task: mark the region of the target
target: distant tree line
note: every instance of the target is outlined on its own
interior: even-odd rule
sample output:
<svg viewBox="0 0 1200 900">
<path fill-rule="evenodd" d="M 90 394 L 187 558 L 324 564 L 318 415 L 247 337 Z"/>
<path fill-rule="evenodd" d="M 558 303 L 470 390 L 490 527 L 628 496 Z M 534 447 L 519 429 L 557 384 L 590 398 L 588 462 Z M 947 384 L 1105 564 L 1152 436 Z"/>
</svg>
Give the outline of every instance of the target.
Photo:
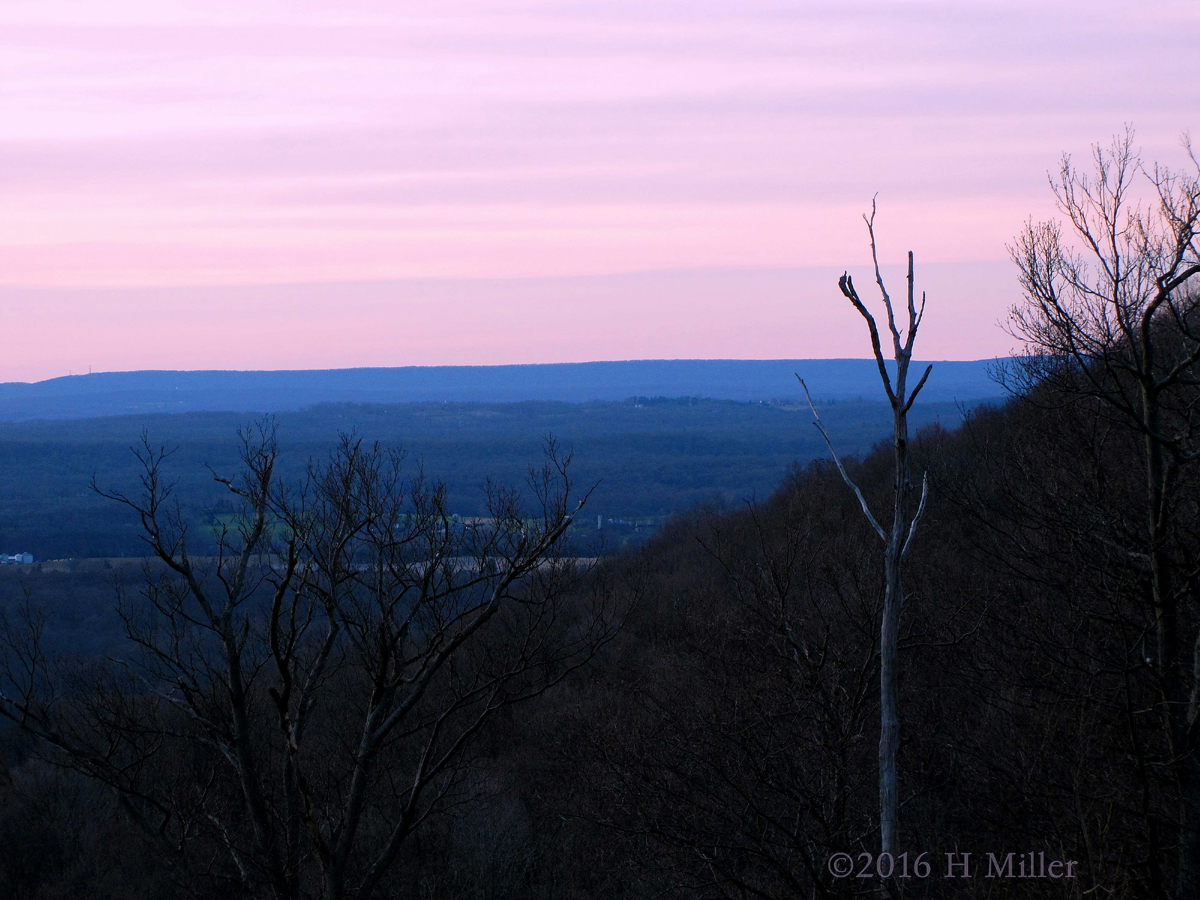
<svg viewBox="0 0 1200 900">
<path fill-rule="evenodd" d="M 280 452 L 278 476 L 292 481 L 304 477 L 307 460 L 324 457 L 337 443 L 339 433 L 354 432 L 405 452 L 410 475 L 423 465 L 446 485 L 448 509 L 465 517 L 485 514 L 485 478 L 519 484 L 548 432 L 575 453 L 574 472 L 579 484 L 601 482 L 589 504 L 591 519 L 661 517 L 713 500 L 735 506 L 747 495 L 767 496 L 779 483 L 793 460 L 808 460 L 825 451 L 818 434 L 804 426 L 806 413 L 795 406 L 692 398 L 658 398 L 652 402 L 532 403 L 437 403 L 390 405 L 333 404 L 277 415 Z M 250 418 L 236 413 L 195 413 L 180 415 L 114 417 L 82 420 L 0 423 L 0 552 L 31 551 L 36 559 L 139 557 L 146 554 L 137 517 L 87 490 L 93 474 L 106 486 L 129 485 L 138 477 L 138 463 L 130 451 L 143 427 L 174 453 L 170 470 L 178 495 L 197 522 L 232 514 L 236 508 L 208 471 L 233 472 L 239 463 L 232 434 Z M 865 453 L 890 426 L 887 406 L 877 401 L 841 401 L 822 407 L 842 453 Z M 962 414 L 955 403 L 920 404 L 913 410 L 914 422 L 959 422 Z M 197 550 L 213 551 L 216 539 L 197 528 L 191 536 Z"/>
</svg>

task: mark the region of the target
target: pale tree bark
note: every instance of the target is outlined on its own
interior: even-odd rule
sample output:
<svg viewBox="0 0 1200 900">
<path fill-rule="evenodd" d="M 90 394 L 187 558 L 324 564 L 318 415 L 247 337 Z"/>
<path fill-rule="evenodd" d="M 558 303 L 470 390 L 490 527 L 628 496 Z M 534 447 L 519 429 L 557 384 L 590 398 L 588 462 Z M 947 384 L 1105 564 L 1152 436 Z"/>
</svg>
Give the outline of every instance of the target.
<svg viewBox="0 0 1200 900">
<path fill-rule="evenodd" d="M 911 392 L 908 388 L 908 376 L 916 336 L 923 317 L 926 297 L 922 294 L 919 309 L 915 301 L 913 253 L 908 254 L 907 293 L 907 325 L 903 333 L 898 326 L 893 303 L 880 272 L 874 228 L 875 203 L 869 217 L 864 216 L 868 230 L 876 280 L 886 312 L 895 373 L 889 373 L 876 320 L 861 299 L 849 274 L 842 275 L 838 286 L 866 322 L 881 381 L 893 412 L 893 449 L 894 469 L 891 522 L 887 528 L 879 523 L 858 486 L 852 481 L 837 455 L 804 382 L 800 379 L 818 428 L 826 442 L 845 483 L 855 492 L 863 512 L 884 545 L 885 592 L 880 631 L 880 730 L 879 754 L 880 852 L 894 854 L 897 846 L 898 804 L 896 757 L 899 746 L 898 646 L 900 615 L 904 601 L 901 568 L 924 510 L 928 492 L 927 478 L 923 477 L 917 509 L 910 514 L 908 413 L 933 368 L 928 366 Z"/>
</svg>

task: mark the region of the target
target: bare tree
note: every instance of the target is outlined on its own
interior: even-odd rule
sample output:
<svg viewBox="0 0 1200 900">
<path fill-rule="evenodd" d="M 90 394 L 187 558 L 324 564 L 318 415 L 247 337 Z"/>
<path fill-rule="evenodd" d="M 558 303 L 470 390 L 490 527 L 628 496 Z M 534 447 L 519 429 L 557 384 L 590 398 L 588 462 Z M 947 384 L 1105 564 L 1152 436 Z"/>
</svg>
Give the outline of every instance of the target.
<svg viewBox="0 0 1200 900">
<path fill-rule="evenodd" d="M 880 695 L 881 725 L 879 749 L 879 776 L 881 853 L 895 853 L 898 815 L 896 756 L 899 746 L 899 726 L 897 665 L 900 615 L 904 599 L 900 569 L 926 505 L 928 480 L 924 476 L 916 512 L 909 513 L 910 482 L 907 415 L 933 368 L 928 366 L 910 393 L 906 385 L 916 336 L 926 307 L 924 292 L 918 309 L 915 300 L 913 252 L 908 253 L 907 296 L 907 326 L 903 335 L 897 325 L 894 307 L 880 271 L 874 230 L 875 204 L 873 200 L 870 217 L 864 216 L 868 230 L 875 277 L 885 306 L 895 372 L 889 373 L 876 320 L 859 296 L 850 276 L 843 273 L 838 287 L 865 320 L 882 384 L 893 412 L 894 473 L 891 524 L 886 530 L 875 517 L 863 494 L 844 469 L 803 380 L 799 379 L 820 431 L 846 484 L 855 492 L 863 512 L 884 545 L 885 591 L 880 633 Z"/>
<path fill-rule="evenodd" d="M 400 456 L 349 438 L 298 487 L 278 484 L 274 427 L 268 424 L 242 435 L 242 476 L 218 479 L 241 504 L 241 514 L 218 528 L 216 558 L 193 557 L 188 524 L 163 475 L 167 453 L 143 439 L 141 494 L 104 493 L 138 513 L 153 560 L 146 563 L 142 597 L 123 596 L 120 610 L 137 656 L 103 665 L 71 668 L 43 656 L 37 629 L 9 627 L 0 713 L 40 739 L 56 762 L 111 786 L 131 818 L 191 887 L 240 897 L 366 899 L 385 891 L 400 848 L 427 819 L 472 799 L 471 744 L 498 711 L 536 698 L 584 662 L 612 635 L 616 617 L 607 597 L 582 590 L 579 566 L 563 554 L 563 537 L 581 503 L 570 505 L 567 463 L 550 444 L 546 466 L 531 475 L 536 511 L 525 513 L 514 490 L 489 489 L 487 517 L 464 521 L 448 513 L 444 488 L 421 477 L 403 479 Z"/>
<path fill-rule="evenodd" d="M 1200 265 L 1196 237 L 1200 219 L 1200 163 L 1184 139 L 1196 172 L 1176 173 L 1157 165 L 1147 170 L 1134 147 L 1134 133 L 1127 129 L 1107 150 L 1093 146 L 1091 174 L 1079 170 L 1066 155 L 1051 186 L 1068 228 L 1056 221 L 1028 224 L 1009 251 L 1019 268 L 1026 301 L 1011 311 L 1010 331 L 1024 343 L 1025 354 L 1008 376 L 1020 390 L 1040 389 L 1040 396 L 1087 404 L 1110 421 L 1139 435 L 1144 479 L 1140 532 L 1124 550 L 1145 583 L 1147 629 L 1154 635 L 1155 651 L 1140 660 L 1153 667 L 1158 688 L 1167 768 L 1179 794 L 1177 898 L 1200 897 L 1200 595 L 1200 548 L 1195 543 L 1195 499 L 1180 492 L 1185 472 L 1200 456 Z M 1158 866 L 1164 845 L 1151 848 L 1151 866 Z"/>
</svg>

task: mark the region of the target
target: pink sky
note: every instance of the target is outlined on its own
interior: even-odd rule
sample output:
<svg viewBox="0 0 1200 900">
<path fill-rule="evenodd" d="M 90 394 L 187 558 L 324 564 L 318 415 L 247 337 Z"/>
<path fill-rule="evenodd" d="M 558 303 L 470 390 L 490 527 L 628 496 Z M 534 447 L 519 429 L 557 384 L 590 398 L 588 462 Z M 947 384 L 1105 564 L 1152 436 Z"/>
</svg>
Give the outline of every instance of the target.
<svg viewBox="0 0 1200 900">
<path fill-rule="evenodd" d="M 169 2 L 6 0 L 0 12 L 0 380 L 29 380 L 95 368 L 265 368 L 556 361 L 659 357 L 864 356 L 862 329 L 836 293 L 836 271 L 867 261 L 861 214 L 878 191 L 881 250 L 890 263 L 912 248 L 931 303 L 921 356 L 972 359 L 1006 352 L 1013 343 L 996 325 L 1018 294 L 1003 248 L 1027 217 L 1051 214 L 1045 176 L 1064 150 L 1079 154 L 1132 122 L 1147 157 L 1179 164 L 1178 138 L 1200 111 L 1200 8 L 1194 2 L 814 3 L 761 0 L 638 0 L 634 2 Z"/>
</svg>

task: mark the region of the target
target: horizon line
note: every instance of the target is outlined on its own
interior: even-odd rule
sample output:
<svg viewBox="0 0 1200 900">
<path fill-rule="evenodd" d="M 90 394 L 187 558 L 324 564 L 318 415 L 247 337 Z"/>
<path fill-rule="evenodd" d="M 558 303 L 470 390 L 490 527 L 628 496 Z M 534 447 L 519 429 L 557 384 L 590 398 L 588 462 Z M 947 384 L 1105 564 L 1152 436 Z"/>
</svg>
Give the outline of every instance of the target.
<svg viewBox="0 0 1200 900">
<path fill-rule="evenodd" d="M 180 369 L 158 368 L 72 372 L 34 381 L 4 381 L 0 385 L 36 385 L 64 379 L 111 375 L 161 374 L 250 374 L 331 373 L 377 371 L 457 369 L 500 369 L 653 363 L 711 363 L 876 362 L 874 357 L 647 357 L 643 358 L 485 364 L 449 364 L 382 366 L 349 366 L 322 368 L 221 369 L 216 368 Z M 913 357 L 911 363 L 930 364 L 960 364 L 997 362 L 1013 358 L 1009 355 L 966 359 L 934 359 Z M 894 359 L 886 359 L 885 364 L 894 365 Z"/>
</svg>

